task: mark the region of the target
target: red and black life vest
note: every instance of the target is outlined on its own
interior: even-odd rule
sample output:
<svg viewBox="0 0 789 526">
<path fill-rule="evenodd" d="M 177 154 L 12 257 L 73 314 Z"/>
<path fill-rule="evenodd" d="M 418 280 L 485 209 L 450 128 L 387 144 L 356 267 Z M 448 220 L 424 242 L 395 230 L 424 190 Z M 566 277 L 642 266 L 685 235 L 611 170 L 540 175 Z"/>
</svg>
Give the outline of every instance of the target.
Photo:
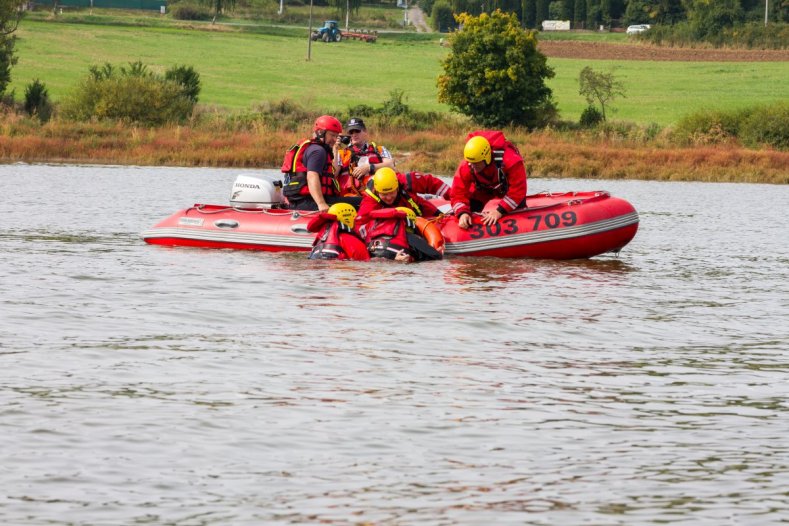
<svg viewBox="0 0 789 526">
<path fill-rule="evenodd" d="M 351 235 L 360 239 L 357 233 L 346 225 L 338 221 L 330 221 L 324 227 L 323 231 L 315 239 L 308 259 L 349 259 L 350 255 L 345 252 L 340 236 L 343 235 Z"/>
<path fill-rule="evenodd" d="M 321 146 L 326 152 L 327 160 L 323 171 L 320 175 L 321 191 L 324 196 L 334 196 L 339 195 L 339 186 L 334 174 L 332 160 L 333 162 L 332 150 L 324 143 L 315 139 L 306 139 L 288 148 L 281 169 L 284 174 L 283 194 L 290 199 L 305 197 L 310 195 L 307 179 L 307 169 L 303 162 L 304 153 L 308 145 L 313 144 Z"/>
<path fill-rule="evenodd" d="M 408 228 L 415 229 L 415 225 L 406 218 L 390 215 L 387 217 L 375 217 L 368 223 L 362 227 L 362 234 L 371 257 L 380 257 L 393 260 L 399 252 L 403 250 L 413 256 L 408 239 Z M 380 211 L 374 211 L 373 215 Z"/>
<path fill-rule="evenodd" d="M 360 148 L 354 145 L 350 145 L 347 149 L 350 154 L 350 165 L 356 165 L 361 157 L 366 156 L 371 164 L 377 164 L 383 162 L 383 157 L 382 157 L 378 147 L 373 141 L 365 145 L 365 148 Z"/>
</svg>

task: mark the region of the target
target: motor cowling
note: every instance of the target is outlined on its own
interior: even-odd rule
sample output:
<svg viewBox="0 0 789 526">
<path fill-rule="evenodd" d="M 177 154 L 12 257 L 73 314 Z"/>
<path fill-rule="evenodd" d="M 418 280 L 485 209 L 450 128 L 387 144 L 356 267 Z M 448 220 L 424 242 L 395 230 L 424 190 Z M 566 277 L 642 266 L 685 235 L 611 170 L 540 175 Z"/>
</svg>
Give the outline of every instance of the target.
<svg viewBox="0 0 789 526">
<path fill-rule="evenodd" d="M 252 209 L 266 209 L 279 207 L 283 203 L 282 188 L 282 182 L 278 180 L 273 181 L 244 175 L 238 175 L 233 185 L 230 200 L 230 205 L 237 208 Z"/>
</svg>

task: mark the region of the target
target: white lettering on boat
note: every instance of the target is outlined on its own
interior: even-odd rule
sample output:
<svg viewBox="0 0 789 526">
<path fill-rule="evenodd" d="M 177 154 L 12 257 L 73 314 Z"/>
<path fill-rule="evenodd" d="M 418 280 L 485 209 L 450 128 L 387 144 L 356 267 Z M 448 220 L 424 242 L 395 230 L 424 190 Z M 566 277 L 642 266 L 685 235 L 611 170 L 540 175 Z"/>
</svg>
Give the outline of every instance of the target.
<svg viewBox="0 0 789 526">
<path fill-rule="evenodd" d="M 178 220 L 179 225 L 192 226 L 203 226 L 203 219 L 200 218 L 182 217 Z"/>
</svg>

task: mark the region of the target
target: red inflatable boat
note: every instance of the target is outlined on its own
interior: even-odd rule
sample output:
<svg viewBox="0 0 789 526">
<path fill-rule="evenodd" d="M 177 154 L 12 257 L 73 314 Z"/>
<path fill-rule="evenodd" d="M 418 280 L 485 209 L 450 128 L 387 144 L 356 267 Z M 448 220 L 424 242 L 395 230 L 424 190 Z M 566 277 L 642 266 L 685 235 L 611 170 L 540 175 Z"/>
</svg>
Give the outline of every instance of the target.
<svg viewBox="0 0 789 526">
<path fill-rule="evenodd" d="M 631 204 L 604 191 L 551 194 L 547 192 L 527 196 L 527 209 L 503 217 L 497 224 L 487 226 L 482 224 L 477 216 L 469 230 L 460 229 L 454 216 L 441 217 L 435 221 L 444 237 L 446 255 L 563 259 L 589 258 L 607 252 L 617 252 L 633 239 L 638 227 L 638 214 Z M 231 205 L 198 204 L 175 213 L 141 234 L 147 243 L 160 245 L 274 251 L 309 251 L 315 236 L 305 228 L 315 212 L 300 212 L 277 208 L 278 194 L 265 202 L 252 203 L 231 198 Z M 240 177 L 233 190 L 242 185 L 242 191 L 263 181 Z M 268 191 L 279 191 L 268 183 Z M 241 190 L 233 192 L 233 197 L 239 197 Z"/>
</svg>

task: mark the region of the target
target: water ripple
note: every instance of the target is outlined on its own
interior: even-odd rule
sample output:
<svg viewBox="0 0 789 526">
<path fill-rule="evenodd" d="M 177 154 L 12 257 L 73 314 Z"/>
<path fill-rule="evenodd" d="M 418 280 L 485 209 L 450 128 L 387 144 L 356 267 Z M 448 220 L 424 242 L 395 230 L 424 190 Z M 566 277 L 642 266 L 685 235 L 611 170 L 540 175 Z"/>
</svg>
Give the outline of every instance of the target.
<svg viewBox="0 0 789 526">
<path fill-rule="evenodd" d="M 776 242 L 788 226 L 781 207 L 788 189 L 774 186 L 610 181 L 605 188 L 634 202 L 643 219 L 638 236 L 619 256 L 567 262 L 459 258 L 421 265 L 307 261 L 302 254 L 267 254 L 154 247 L 143 244 L 137 234 L 171 211 L 195 202 L 224 202 L 236 171 L 183 169 L 12 165 L 0 168 L 0 185 L 8 211 L 0 228 L 0 451 L 1 515 L 8 524 L 152 524 L 195 525 L 260 524 L 613 524 L 772 525 L 789 521 L 789 469 L 787 380 L 789 269 L 786 244 Z M 589 189 L 588 181 L 542 181 L 554 191 Z M 60 191 L 47 203 L 33 203 L 30 198 L 56 186 Z M 736 218 L 719 205 L 736 198 L 741 206 Z"/>
</svg>

